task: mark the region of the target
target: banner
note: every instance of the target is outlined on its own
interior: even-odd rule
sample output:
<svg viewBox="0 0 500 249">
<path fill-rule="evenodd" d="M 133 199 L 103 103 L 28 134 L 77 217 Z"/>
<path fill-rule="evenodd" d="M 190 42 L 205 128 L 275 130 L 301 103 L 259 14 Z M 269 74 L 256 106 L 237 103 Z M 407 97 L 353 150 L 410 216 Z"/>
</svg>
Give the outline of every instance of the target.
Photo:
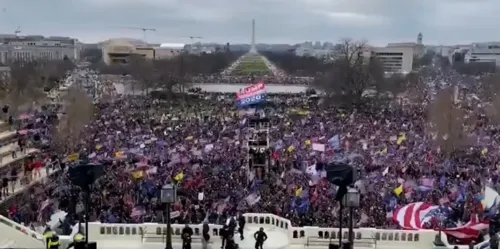
<svg viewBox="0 0 500 249">
<path fill-rule="evenodd" d="M 248 205 L 249 206 L 251 207 L 252 206 L 259 202 L 261 198 L 261 196 L 255 193 L 251 193 L 253 194 L 248 195 L 245 199 Z"/>
<path fill-rule="evenodd" d="M 238 105 L 238 106 L 242 107 L 246 107 L 250 105 L 261 103 L 266 101 L 266 94 L 267 92 L 265 88 L 265 84 L 263 82 L 259 82 L 259 83 L 254 84 L 246 88 L 242 91 L 237 93 L 236 94 Z"/>
</svg>

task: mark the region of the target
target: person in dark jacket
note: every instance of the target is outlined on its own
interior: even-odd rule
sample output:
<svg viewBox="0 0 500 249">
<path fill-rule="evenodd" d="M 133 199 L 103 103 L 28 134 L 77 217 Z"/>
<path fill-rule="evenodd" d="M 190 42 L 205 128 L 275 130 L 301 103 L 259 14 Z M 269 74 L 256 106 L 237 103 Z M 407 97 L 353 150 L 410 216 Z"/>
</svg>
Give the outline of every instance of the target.
<svg viewBox="0 0 500 249">
<path fill-rule="evenodd" d="M 238 249 L 238 244 L 235 243 L 234 238 L 234 234 L 230 234 L 227 239 L 226 246 L 225 244 L 225 249 Z"/>
<path fill-rule="evenodd" d="M 222 229 L 221 230 L 219 236 L 220 234 L 222 242 L 221 247 L 221 249 L 224 249 L 226 244 L 227 239 L 230 233 L 229 232 L 229 227 L 227 225 L 223 225 Z"/>
<path fill-rule="evenodd" d="M 210 230 L 207 219 L 203 222 L 202 233 L 202 238 L 203 236 L 202 243 L 202 249 L 207 249 L 208 247 L 208 241 L 210 240 L 210 236 L 209 234 Z"/>
<path fill-rule="evenodd" d="M 238 226 L 238 231 L 240 235 L 240 239 L 243 240 L 244 240 L 244 233 L 243 235 L 245 225 L 246 223 L 245 217 L 241 214 L 240 214 L 238 218 L 238 222 L 239 228 Z"/>
<path fill-rule="evenodd" d="M 255 249 L 261 249 L 263 248 L 263 244 L 267 239 L 268 238 L 262 227 L 258 231 L 254 233 L 254 237 L 256 241 L 255 245 Z"/>
<path fill-rule="evenodd" d="M 191 249 L 191 244 L 193 232 L 192 228 L 187 224 L 186 224 L 182 231 L 182 238 L 183 242 L 182 245 L 182 249 Z"/>
</svg>

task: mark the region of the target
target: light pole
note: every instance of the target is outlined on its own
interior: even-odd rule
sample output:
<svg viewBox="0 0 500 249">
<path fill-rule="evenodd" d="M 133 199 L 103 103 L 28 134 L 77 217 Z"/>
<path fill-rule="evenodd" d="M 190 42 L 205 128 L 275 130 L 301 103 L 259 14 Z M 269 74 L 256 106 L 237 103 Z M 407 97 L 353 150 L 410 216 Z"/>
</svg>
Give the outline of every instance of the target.
<svg viewBox="0 0 500 249">
<path fill-rule="evenodd" d="M 172 247 L 171 230 L 171 223 L 170 216 L 171 212 L 170 207 L 171 209 L 171 204 L 175 203 L 176 199 L 176 190 L 174 185 L 170 184 L 167 184 L 162 187 L 160 197 L 162 203 L 166 204 L 167 220 L 166 242 L 166 246 L 165 249 L 173 249 Z"/>
<path fill-rule="evenodd" d="M 342 201 L 343 206 L 349 208 L 349 233 L 348 237 L 349 241 L 349 246 L 346 248 L 352 249 L 350 248 L 354 248 L 353 244 L 354 240 L 353 227 L 353 214 L 354 208 L 359 208 L 360 202 L 360 195 L 359 191 L 355 188 L 354 187 L 350 187 L 348 191 L 344 197 Z"/>
</svg>

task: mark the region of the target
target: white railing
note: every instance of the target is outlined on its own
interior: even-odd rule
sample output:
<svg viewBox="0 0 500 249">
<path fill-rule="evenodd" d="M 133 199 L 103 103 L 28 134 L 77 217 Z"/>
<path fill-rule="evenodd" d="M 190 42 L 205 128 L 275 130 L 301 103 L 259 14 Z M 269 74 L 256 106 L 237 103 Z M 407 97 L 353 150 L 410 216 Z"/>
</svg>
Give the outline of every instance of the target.
<svg viewBox="0 0 500 249">
<path fill-rule="evenodd" d="M 367 238 L 373 237 L 378 248 L 420 248 L 424 249 L 433 247 L 433 242 L 438 232 L 433 230 L 402 230 L 367 228 L 358 228 L 354 230 L 354 240 L 361 242 Z M 313 237 L 327 241 L 331 240 L 338 241 L 340 235 L 338 228 L 324 228 L 311 226 L 301 227 L 292 227 L 290 220 L 271 214 L 249 213 L 244 215 L 247 220 L 247 225 L 256 225 L 266 227 L 273 227 L 283 232 L 287 235 L 289 244 L 303 246 L 307 244 L 308 238 Z M 155 223 L 129 224 L 115 224 L 109 223 L 91 222 L 89 225 L 89 240 L 98 242 L 109 241 L 128 243 L 143 243 L 144 235 L 156 235 L 160 237 L 164 235 L 166 231 L 166 225 Z M 0 215 L 0 221 L 11 228 L 23 233 L 27 236 L 36 239 L 43 245 L 43 236 L 40 234 L 29 229 Z M 220 240 L 220 232 L 223 225 L 209 224 L 211 237 L 214 242 Z M 180 234 L 185 225 L 180 224 L 172 224 L 172 239 L 176 240 L 180 240 Z M 195 225 L 190 225 L 196 235 L 201 235 L 203 224 L 197 224 Z M 59 236 L 63 245 L 67 245 L 72 239 L 68 236 Z M 445 247 L 451 249 L 455 246 L 449 245 L 446 236 L 443 232 L 442 240 L 447 246 Z M 348 230 L 343 228 L 342 236 L 345 241 L 348 237 Z M 476 249 L 484 249 L 486 241 L 473 247 Z M 465 249 L 469 246 L 459 246 L 460 249 Z M 19 241 L 14 241 L 17 245 Z"/>
</svg>

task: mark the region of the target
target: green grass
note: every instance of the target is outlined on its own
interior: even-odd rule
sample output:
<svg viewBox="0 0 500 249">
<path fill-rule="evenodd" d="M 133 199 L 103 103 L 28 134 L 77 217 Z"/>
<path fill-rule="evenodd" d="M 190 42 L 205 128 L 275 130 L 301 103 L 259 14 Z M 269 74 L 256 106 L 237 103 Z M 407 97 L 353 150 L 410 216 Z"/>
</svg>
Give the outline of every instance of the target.
<svg viewBox="0 0 500 249">
<path fill-rule="evenodd" d="M 239 65 L 234 69 L 233 74 L 238 75 L 244 75 L 262 73 L 268 73 L 269 69 L 264 62 L 260 56 L 253 56 L 251 57 L 247 57 L 241 61 Z"/>
</svg>

